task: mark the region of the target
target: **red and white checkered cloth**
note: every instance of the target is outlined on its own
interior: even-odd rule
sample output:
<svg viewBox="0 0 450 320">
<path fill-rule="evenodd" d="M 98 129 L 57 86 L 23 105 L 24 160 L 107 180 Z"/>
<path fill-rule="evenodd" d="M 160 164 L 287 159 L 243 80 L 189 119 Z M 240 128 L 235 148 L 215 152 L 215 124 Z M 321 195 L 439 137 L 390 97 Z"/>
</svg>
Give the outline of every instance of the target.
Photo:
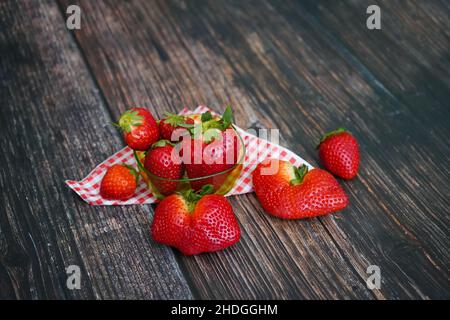
<svg viewBox="0 0 450 320">
<path fill-rule="evenodd" d="M 109 167 L 115 164 L 125 163 L 135 167 L 137 167 L 132 148 L 126 147 L 110 157 L 100 164 L 81 181 L 65 180 L 66 184 L 80 196 L 83 200 L 92 205 L 121 205 L 144 204 L 150 204 L 158 201 L 143 179 L 141 179 L 135 196 L 125 201 L 106 200 L 99 194 L 101 180 Z M 226 196 L 248 193 L 253 191 L 251 174 L 258 163 L 269 157 L 289 161 L 296 166 L 306 164 L 309 168 L 313 167 L 303 159 L 287 149 L 276 144 L 260 138 L 237 127 L 237 130 L 244 141 L 246 149 L 246 153 L 242 170 L 236 184 Z M 207 107 L 201 106 L 192 111 L 185 108 L 179 113 L 183 115 L 199 114 L 209 110 Z"/>
</svg>

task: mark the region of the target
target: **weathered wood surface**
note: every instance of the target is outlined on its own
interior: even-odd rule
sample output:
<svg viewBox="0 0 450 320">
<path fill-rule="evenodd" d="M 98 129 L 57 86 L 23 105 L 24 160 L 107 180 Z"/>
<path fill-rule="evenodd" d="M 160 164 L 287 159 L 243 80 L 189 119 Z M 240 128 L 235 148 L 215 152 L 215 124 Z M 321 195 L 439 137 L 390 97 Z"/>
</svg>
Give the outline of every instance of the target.
<svg viewBox="0 0 450 320">
<path fill-rule="evenodd" d="M 171 249 L 152 245 L 148 235 L 148 215 L 151 209 L 147 207 L 91 207 L 80 201 L 64 183 L 64 179 L 84 176 L 96 165 L 119 148 L 122 142 L 117 131 L 109 125 L 110 115 L 73 39 L 65 28 L 65 23 L 56 2 L 18 1 L 2 1 L 0 5 L 1 83 L 1 147 L 0 158 L 1 164 L 0 260 L 1 298 L 146 298 L 191 298 L 192 294 Z M 68 290 L 66 284 L 66 267 L 74 263 L 82 268 L 81 290 Z"/>
<path fill-rule="evenodd" d="M 242 90 L 235 82 L 236 73 L 224 57 L 218 55 L 222 49 L 213 47 L 217 53 L 210 57 L 207 46 L 194 43 L 189 35 L 204 35 L 205 40 L 211 40 L 205 30 L 190 30 L 182 22 L 185 17 L 178 17 L 178 7 L 167 8 L 161 3 L 143 2 L 108 5 L 104 2 L 93 2 L 79 3 L 85 10 L 85 29 L 75 33 L 83 51 L 115 116 L 131 105 L 147 105 L 159 116 L 165 109 L 178 110 L 184 105 L 194 107 L 199 104 L 206 104 L 217 109 L 230 102 L 237 114 L 238 125 L 245 127 L 252 125 L 246 112 L 251 112 L 253 121 L 266 118 L 265 126 L 273 128 L 273 123 L 250 101 L 251 93 Z M 295 298 L 372 297 L 372 293 L 365 288 L 365 284 L 345 260 L 319 220 L 288 222 L 269 217 L 263 212 L 255 198 L 251 195 L 231 199 L 242 228 L 242 240 L 235 248 L 215 254 L 196 257 L 181 258 L 200 297 L 227 298 Z M 188 23 L 198 21 L 195 7 L 189 16 Z M 167 10 L 173 10 L 173 20 L 168 20 Z M 180 34 L 176 27 L 187 30 L 186 34 Z M 101 12 L 102 17 L 91 14 Z M 95 41 L 98 45 L 89 45 Z M 199 52 L 191 52 L 197 48 Z M 132 32 L 136 38 L 130 36 Z"/>
<path fill-rule="evenodd" d="M 276 1 L 80 1 L 83 28 L 72 35 L 65 29 L 62 11 L 73 1 L 54 2 L 17 4 L 12 1 L 0 3 L 1 85 L 1 174 L 2 199 L 0 217 L 0 298 L 355 298 L 372 299 L 401 298 L 450 298 L 449 168 L 448 118 L 449 84 L 449 6 L 445 1 L 382 1 L 382 30 L 368 31 L 365 27 L 367 1 L 318 1 L 298 2 Z M 284 221 L 266 216 L 253 194 L 230 198 L 242 228 L 242 239 L 235 247 L 218 253 L 189 258 L 153 242 L 148 234 L 153 208 L 148 206 L 118 208 L 89 207 L 63 185 L 63 179 L 82 177 L 96 164 L 123 145 L 117 133 L 108 123 L 130 106 L 145 105 L 160 117 L 165 110 L 178 111 L 182 106 L 194 107 L 203 103 L 219 111 L 226 104 L 233 104 L 238 126 L 280 128 L 284 144 L 317 166 L 315 144 L 322 133 L 343 124 L 361 140 L 362 166 L 357 180 L 342 183 L 352 200 L 349 208 L 338 214 L 302 221 Z M 81 264 L 84 280 L 81 291 L 66 290 L 64 269 L 70 264 Z M 372 264 L 381 266 L 382 289 L 371 291 L 366 286 L 366 267 Z"/>
</svg>

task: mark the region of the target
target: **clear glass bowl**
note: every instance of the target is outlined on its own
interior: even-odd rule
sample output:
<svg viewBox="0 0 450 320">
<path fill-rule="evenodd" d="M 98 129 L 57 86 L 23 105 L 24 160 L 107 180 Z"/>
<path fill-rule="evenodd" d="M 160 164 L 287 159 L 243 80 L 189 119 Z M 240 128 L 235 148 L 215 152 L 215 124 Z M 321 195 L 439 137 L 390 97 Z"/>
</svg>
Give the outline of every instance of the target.
<svg viewBox="0 0 450 320">
<path fill-rule="evenodd" d="M 134 155 L 141 175 L 158 199 L 162 199 L 167 196 L 175 192 L 182 192 L 191 189 L 197 190 L 204 186 L 209 184 L 213 186 L 213 190 L 212 193 L 224 195 L 230 191 L 234 186 L 242 170 L 245 154 L 245 147 L 243 139 L 234 127 L 233 128 L 239 140 L 239 145 L 238 160 L 236 164 L 226 170 L 220 172 L 205 176 L 193 178 L 188 178 L 185 173 L 186 177 L 179 179 L 170 179 L 157 176 L 151 173 L 144 167 L 143 163 L 145 156 L 145 152 L 139 151 L 134 151 Z"/>
</svg>

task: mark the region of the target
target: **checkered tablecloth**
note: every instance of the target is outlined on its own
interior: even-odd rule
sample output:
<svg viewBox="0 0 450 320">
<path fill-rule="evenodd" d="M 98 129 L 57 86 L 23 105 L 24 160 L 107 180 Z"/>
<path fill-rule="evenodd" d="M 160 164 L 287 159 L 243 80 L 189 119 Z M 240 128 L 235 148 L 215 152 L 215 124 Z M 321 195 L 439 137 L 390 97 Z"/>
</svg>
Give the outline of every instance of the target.
<svg viewBox="0 0 450 320">
<path fill-rule="evenodd" d="M 129 147 L 126 147 L 111 156 L 90 172 L 82 181 L 66 180 L 66 184 L 80 196 L 85 201 L 91 205 L 121 205 L 144 204 L 150 204 L 156 202 L 157 200 L 143 179 L 140 179 L 140 183 L 136 191 L 135 196 L 125 201 L 104 200 L 99 193 L 101 180 L 109 167 L 115 164 L 125 163 L 137 167 L 133 152 Z M 297 166 L 305 163 L 310 169 L 312 166 L 300 157 L 289 150 L 276 144 L 260 138 L 237 127 L 238 132 L 245 143 L 246 151 L 243 168 L 235 185 L 226 196 L 242 194 L 253 191 L 251 174 L 257 164 L 267 158 L 276 158 L 288 161 Z M 198 114 L 210 110 L 206 107 L 200 106 L 193 111 L 185 108 L 179 113 L 183 115 Z"/>
</svg>

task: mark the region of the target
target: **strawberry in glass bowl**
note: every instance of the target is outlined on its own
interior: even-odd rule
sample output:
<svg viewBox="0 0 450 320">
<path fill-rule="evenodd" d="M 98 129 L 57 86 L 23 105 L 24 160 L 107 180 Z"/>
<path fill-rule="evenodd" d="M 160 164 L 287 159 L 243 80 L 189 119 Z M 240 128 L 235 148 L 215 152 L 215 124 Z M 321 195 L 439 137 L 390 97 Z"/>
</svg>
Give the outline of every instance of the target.
<svg viewBox="0 0 450 320">
<path fill-rule="evenodd" d="M 228 106 L 221 117 L 213 116 L 209 111 L 204 113 L 186 116 L 178 116 L 172 122 L 177 130 L 173 130 L 171 137 L 164 135 L 165 140 L 160 140 L 152 145 L 150 149 L 144 152 L 135 150 L 134 154 L 141 174 L 157 198 L 161 199 L 176 192 L 183 192 L 190 189 L 199 190 L 206 186 L 210 185 L 213 189 L 212 193 L 225 195 L 233 188 L 241 172 L 245 155 L 245 148 L 243 140 L 232 123 L 232 112 Z"/>
</svg>

